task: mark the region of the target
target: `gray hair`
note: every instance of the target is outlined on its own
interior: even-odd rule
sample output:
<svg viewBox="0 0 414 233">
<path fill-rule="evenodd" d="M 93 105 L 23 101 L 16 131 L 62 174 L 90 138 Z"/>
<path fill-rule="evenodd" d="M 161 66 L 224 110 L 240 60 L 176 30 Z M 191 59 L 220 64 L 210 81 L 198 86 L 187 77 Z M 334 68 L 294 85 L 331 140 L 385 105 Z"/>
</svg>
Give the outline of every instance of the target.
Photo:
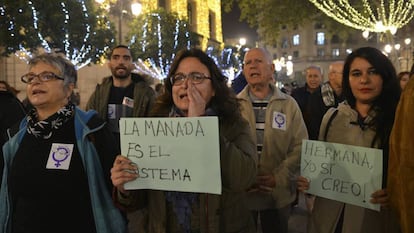
<svg viewBox="0 0 414 233">
<path fill-rule="evenodd" d="M 308 66 L 305 70 L 306 73 L 309 69 L 313 69 L 318 70 L 321 75 L 323 75 L 323 73 L 321 67 L 316 65 L 310 65 L 312 66 Z"/>
<path fill-rule="evenodd" d="M 266 48 L 260 47 L 256 47 L 254 48 L 248 49 L 250 50 L 246 52 L 246 54 L 250 51 L 257 50 L 261 51 L 265 57 L 267 62 L 267 63 L 272 64 L 273 62 L 273 58 L 271 54 Z"/>
<path fill-rule="evenodd" d="M 60 71 L 60 74 L 56 74 L 64 78 L 64 85 L 65 87 L 69 86 L 67 85 L 72 83 L 76 86 L 77 78 L 77 72 L 74 65 L 68 60 L 60 55 L 48 53 L 44 53 L 44 54 L 39 55 L 29 60 L 29 68 L 31 68 L 41 62 L 52 66 Z"/>
</svg>

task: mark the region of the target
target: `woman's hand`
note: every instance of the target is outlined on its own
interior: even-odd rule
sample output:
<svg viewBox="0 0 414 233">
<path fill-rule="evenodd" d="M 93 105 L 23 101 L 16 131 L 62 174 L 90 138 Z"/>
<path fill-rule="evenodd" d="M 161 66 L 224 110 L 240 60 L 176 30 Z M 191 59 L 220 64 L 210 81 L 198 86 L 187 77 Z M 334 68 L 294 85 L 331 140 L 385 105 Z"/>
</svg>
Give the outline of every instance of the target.
<svg viewBox="0 0 414 233">
<path fill-rule="evenodd" d="M 386 191 L 386 189 L 376 190 L 371 196 L 371 200 L 369 201 L 373 204 L 380 204 L 382 208 L 388 208 L 389 204 L 389 200 L 388 195 Z"/>
<path fill-rule="evenodd" d="M 192 82 L 188 82 L 187 95 L 189 99 L 188 113 L 188 117 L 196 117 L 204 115 L 205 113 L 206 106 L 207 104 L 205 100 Z"/>
<path fill-rule="evenodd" d="M 123 187 L 125 183 L 133 180 L 139 177 L 138 172 L 138 167 L 133 163 L 127 157 L 120 155 L 118 155 L 115 160 L 113 166 L 111 170 L 111 176 L 112 184 L 122 193 L 126 194 L 127 192 Z"/>
<path fill-rule="evenodd" d="M 310 183 L 307 178 L 306 178 L 302 176 L 298 176 L 296 183 L 297 183 L 297 187 L 298 191 L 303 192 L 304 192 L 309 189 L 309 185 Z"/>
</svg>

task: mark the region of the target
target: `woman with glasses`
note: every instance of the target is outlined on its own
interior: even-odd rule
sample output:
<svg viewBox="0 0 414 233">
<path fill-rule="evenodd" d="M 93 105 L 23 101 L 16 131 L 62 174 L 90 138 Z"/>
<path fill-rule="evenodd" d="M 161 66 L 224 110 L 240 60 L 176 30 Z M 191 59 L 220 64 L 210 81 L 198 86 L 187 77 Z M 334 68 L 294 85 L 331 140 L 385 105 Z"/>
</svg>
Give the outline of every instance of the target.
<svg viewBox="0 0 414 233">
<path fill-rule="evenodd" d="M 134 166 L 126 157 L 118 156 L 111 171 L 112 182 L 118 191 L 117 201 L 128 208 L 133 208 L 132 202 L 137 207 L 146 207 L 148 211 L 148 218 L 144 225 L 145 231 L 153 233 L 182 232 L 208 232 L 212 233 L 225 232 L 254 232 L 254 225 L 250 214 L 245 206 L 245 190 L 253 184 L 256 175 L 255 152 L 255 146 L 251 138 L 248 125 L 241 116 L 238 103 L 234 95 L 227 85 L 227 78 L 222 75 L 214 61 L 199 49 L 181 50 L 177 55 L 169 72 L 168 79 L 165 83 L 165 91 L 157 100 L 151 115 L 158 117 L 186 117 L 215 116 L 219 117 L 220 151 L 221 175 L 223 190 L 221 195 L 149 190 L 126 191 L 123 186 L 126 182 L 136 179 L 140 179 L 137 174 L 132 174 L 128 171 L 135 170 L 141 165 Z"/>
<path fill-rule="evenodd" d="M 345 101 L 339 104 L 337 108 L 330 108 L 323 118 L 320 129 L 319 139 L 324 141 L 364 147 L 382 149 L 383 155 L 383 169 L 382 188 L 368 195 L 371 203 L 380 205 L 381 210 L 377 211 L 338 201 L 316 196 L 313 209 L 308 224 L 308 233 L 398 233 L 398 226 L 389 209 L 389 200 L 387 192 L 387 175 L 389 139 L 394 120 L 396 108 L 400 97 L 400 88 L 394 67 L 388 58 L 379 50 L 369 47 L 362 47 L 349 54 L 344 64 L 342 85 Z M 297 184 L 300 191 L 306 191 L 313 182 L 299 176 Z"/>
<path fill-rule="evenodd" d="M 59 56 L 48 54 L 43 54 L 29 60 L 29 72 L 21 77 L 21 81 L 27 84 L 27 96 L 33 108 L 21 122 L 20 127 L 12 138 L 3 147 L 3 156 L 5 162 L 0 192 L 0 232 L 9 233 L 39 232 L 46 233 L 64 232 L 101 233 L 126 232 L 126 223 L 120 212 L 113 203 L 111 197 L 112 185 L 110 179 L 110 169 L 118 151 L 110 146 L 113 141 L 113 135 L 104 127 L 104 123 L 94 111 L 84 112 L 76 107 L 68 100 L 77 82 L 77 73 L 74 66 L 67 60 Z"/>
</svg>

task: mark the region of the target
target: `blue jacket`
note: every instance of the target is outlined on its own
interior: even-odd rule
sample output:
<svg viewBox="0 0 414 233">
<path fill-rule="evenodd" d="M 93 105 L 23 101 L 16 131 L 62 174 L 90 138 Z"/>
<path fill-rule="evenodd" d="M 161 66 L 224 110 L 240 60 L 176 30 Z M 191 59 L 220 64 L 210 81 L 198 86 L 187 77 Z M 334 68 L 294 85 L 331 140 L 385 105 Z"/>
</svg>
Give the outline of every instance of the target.
<svg viewBox="0 0 414 233">
<path fill-rule="evenodd" d="M 85 112 L 76 107 L 75 114 L 75 134 L 80 155 L 87 175 L 90 192 L 91 202 L 95 223 L 97 233 L 125 233 L 127 230 L 126 223 L 119 210 L 115 207 L 110 194 L 107 190 L 99 157 L 93 143 L 88 140 L 87 135 L 101 129 L 105 125 L 103 124 L 91 130 L 86 124 L 96 112 L 92 111 Z M 3 154 L 5 162 L 1 184 L 0 193 L 0 233 L 7 233 L 11 232 L 11 226 L 12 206 L 11 199 L 8 188 L 8 175 L 10 171 L 13 159 L 21 141 L 26 132 L 27 122 L 25 118 L 21 123 L 19 132 L 10 139 L 3 147 Z"/>
</svg>

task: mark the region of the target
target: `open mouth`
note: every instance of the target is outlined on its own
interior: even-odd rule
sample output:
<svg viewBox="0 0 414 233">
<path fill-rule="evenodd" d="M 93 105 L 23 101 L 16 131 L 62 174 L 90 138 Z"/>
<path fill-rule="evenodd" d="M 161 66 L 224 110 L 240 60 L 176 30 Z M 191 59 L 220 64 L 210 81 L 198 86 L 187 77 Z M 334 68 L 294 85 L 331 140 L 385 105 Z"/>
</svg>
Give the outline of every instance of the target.
<svg viewBox="0 0 414 233">
<path fill-rule="evenodd" d="M 33 90 L 32 93 L 32 95 L 42 94 L 46 92 L 45 91 L 39 90 Z"/>
<path fill-rule="evenodd" d="M 178 98 L 183 99 L 185 98 L 189 95 L 185 94 L 182 94 L 178 96 L 180 97 Z"/>
</svg>

